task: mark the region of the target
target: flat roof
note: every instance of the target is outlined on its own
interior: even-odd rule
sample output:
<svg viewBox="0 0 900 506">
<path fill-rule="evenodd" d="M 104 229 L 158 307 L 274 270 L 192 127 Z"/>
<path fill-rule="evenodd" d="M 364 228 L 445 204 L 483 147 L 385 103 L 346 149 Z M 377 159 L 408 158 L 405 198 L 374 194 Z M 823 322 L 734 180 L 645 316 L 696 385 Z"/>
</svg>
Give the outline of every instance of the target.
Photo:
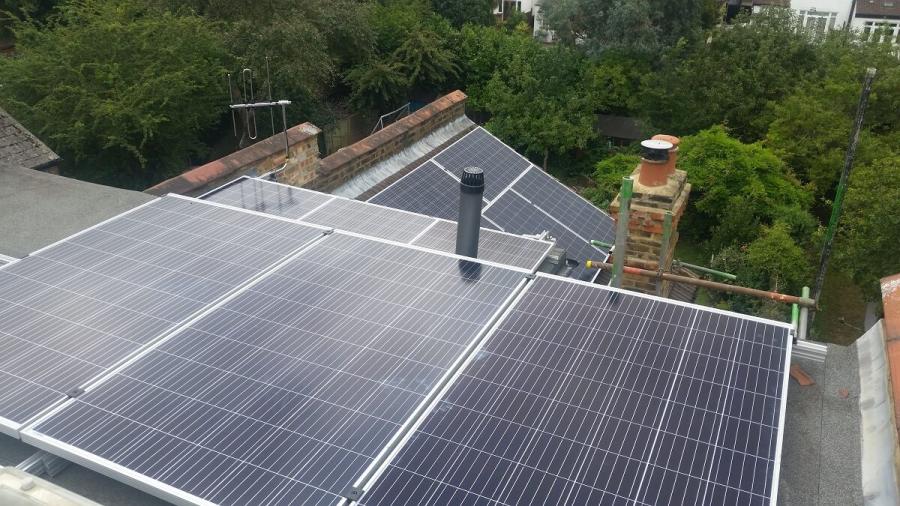
<svg viewBox="0 0 900 506">
<path fill-rule="evenodd" d="M 104 186 L 19 167 L 0 167 L 0 242 L 0 254 L 21 258 L 34 251 L 155 198 L 144 193 Z"/>
</svg>

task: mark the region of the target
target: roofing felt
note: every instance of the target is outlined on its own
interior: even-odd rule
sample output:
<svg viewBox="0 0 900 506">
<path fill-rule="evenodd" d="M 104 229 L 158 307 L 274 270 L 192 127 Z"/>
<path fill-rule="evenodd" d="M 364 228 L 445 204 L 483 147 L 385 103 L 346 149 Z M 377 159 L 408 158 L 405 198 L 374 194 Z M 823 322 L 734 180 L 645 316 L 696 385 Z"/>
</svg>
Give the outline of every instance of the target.
<svg viewBox="0 0 900 506">
<path fill-rule="evenodd" d="M 0 254 L 19 258 L 106 219 L 151 200 L 152 196 L 137 192 L 104 186 L 19 167 L 0 167 Z"/>
<path fill-rule="evenodd" d="M 59 156 L 16 120 L 6 111 L 0 108 L 0 169 L 19 167 L 30 169 L 39 169 L 54 165 L 60 161 Z"/>
</svg>

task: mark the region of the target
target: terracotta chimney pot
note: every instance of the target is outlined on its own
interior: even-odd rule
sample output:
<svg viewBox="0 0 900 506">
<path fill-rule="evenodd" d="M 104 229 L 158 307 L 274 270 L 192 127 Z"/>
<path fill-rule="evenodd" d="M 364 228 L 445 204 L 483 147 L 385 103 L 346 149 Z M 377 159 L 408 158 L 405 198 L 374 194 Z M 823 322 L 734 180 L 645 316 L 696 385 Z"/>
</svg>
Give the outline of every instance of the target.
<svg viewBox="0 0 900 506">
<path fill-rule="evenodd" d="M 652 137 L 652 140 L 659 140 L 671 143 L 673 147 L 669 152 L 669 159 L 666 166 L 666 172 L 667 176 L 673 174 L 676 168 L 680 138 L 671 135 L 663 134 L 657 134 Z"/>
</svg>

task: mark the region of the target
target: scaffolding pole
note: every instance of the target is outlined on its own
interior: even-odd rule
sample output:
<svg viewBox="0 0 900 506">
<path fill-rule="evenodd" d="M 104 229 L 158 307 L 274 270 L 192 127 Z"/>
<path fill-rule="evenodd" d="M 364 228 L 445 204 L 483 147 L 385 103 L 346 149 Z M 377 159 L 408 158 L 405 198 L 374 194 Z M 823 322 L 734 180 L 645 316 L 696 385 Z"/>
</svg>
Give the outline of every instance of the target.
<svg viewBox="0 0 900 506">
<path fill-rule="evenodd" d="M 700 286 L 711 289 L 766 299 L 789 304 L 797 304 L 802 308 L 815 308 L 816 301 L 808 297 L 800 297 L 768 291 L 698 279 L 628 266 L 623 266 L 623 273 L 653 278 L 659 278 L 672 281 Z M 613 264 L 588 260 L 586 264 L 586 268 L 596 268 L 606 270 L 614 269 Z"/>
<path fill-rule="evenodd" d="M 615 287 L 621 287 L 627 246 L 627 239 L 628 227 L 630 216 L 630 201 L 632 196 L 633 186 L 633 179 L 630 177 L 624 177 L 622 181 L 621 189 L 619 197 L 619 209 L 614 254 L 611 285 Z"/>
<path fill-rule="evenodd" d="M 821 255 L 819 268 L 817 274 L 813 291 L 812 298 L 818 301 L 822 290 L 832 250 L 833 242 L 842 208 L 842 203 L 850 172 L 852 168 L 863 122 L 868 100 L 876 72 L 876 68 L 868 68 L 866 73 L 847 152 L 845 156 L 844 164 L 840 179 L 837 187 L 831 215 Z"/>
</svg>

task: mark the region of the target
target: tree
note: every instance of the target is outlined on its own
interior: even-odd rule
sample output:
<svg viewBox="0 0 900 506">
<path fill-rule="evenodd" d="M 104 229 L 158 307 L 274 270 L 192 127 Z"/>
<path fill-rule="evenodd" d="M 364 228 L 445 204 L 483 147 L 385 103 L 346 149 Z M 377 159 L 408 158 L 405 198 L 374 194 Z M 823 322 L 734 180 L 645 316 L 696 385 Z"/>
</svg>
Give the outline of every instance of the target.
<svg viewBox="0 0 900 506">
<path fill-rule="evenodd" d="M 895 152 L 892 156 L 886 157 L 869 164 L 856 167 L 851 175 L 845 200 L 837 238 L 835 242 L 834 255 L 837 265 L 851 276 L 869 298 L 878 300 L 878 279 L 900 272 L 900 257 L 897 253 L 900 242 L 900 154 Z"/>
<path fill-rule="evenodd" d="M 678 165 L 680 169 L 687 171 L 692 190 L 688 213 L 681 228 L 697 240 L 705 242 L 711 252 L 732 244 L 745 244 L 759 235 L 759 226 L 770 225 L 787 216 L 793 237 L 800 237 L 800 232 L 808 233 L 814 226 L 808 211 L 812 203 L 812 194 L 794 178 L 785 164 L 769 150 L 758 144 L 745 144 L 729 136 L 722 127 L 714 127 L 692 136 L 684 137 L 680 145 Z"/>
<path fill-rule="evenodd" d="M 773 120 L 766 136 L 766 144 L 792 167 L 801 180 L 811 183 L 819 199 L 824 200 L 831 197 L 842 167 L 866 67 L 873 66 L 879 69 L 874 83 L 857 157 L 857 163 L 866 164 L 886 155 L 900 138 L 900 63 L 888 48 L 877 45 L 861 45 L 852 37 L 836 34 L 822 46 L 823 62 L 827 62 L 825 68 L 808 77 L 791 95 L 771 106 Z"/>
<path fill-rule="evenodd" d="M 532 57 L 527 54 L 516 54 L 505 73 L 496 72 L 486 86 L 484 93 L 484 106 L 493 115 L 486 127 L 511 144 L 529 153 L 541 156 L 546 170 L 551 152 L 559 154 L 578 148 L 584 148 L 594 136 L 594 108 L 589 95 L 583 92 L 583 60 L 573 51 L 563 47 L 555 47 L 537 53 Z"/>
<path fill-rule="evenodd" d="M 409 34 L 409 36 L 393 55 L 394 59 L 401 65 L 402 70 L 407 76 L 411 87 L 417 87 L 430 90 L 439 88 L 446 82 L 458 76 L 458 67 L 455 61 L 455 55 L 443 45 L 443 41 L 435 32 L 426 28 L 421 28 Z"/>
<path fill-rule="evenodd" d="M 362 110 L 381 111 L 390 111 L 405 99 L 409 86 L 409 79 L 405 74 L 402 65 L 395 61 L 380 61 L 374 59 L 367 64 L 356 67 L 346 74 L 346 82 L 352 87 L 351 101 L 356 107 Z"/>
<path fill-rule="evenodd" d="M 465 24 L 469 24 L 489 26 L 494 24 L 493 9 L 494 0 L 432 0 L 432 4 L 435 12 L 443 16 L 450 21 L 453 26 L 457 27 L 461 27 Z"/>
<path fill-rule="evenodd" d="M 769 9 L 753 15 L 752 24 L 747 18 L 713 31 L 710 43 L 680 44 L 665 56 L 661 70 L 646 75 L 639 104 L 641 112 L 658 128 L 677 135 L 690 134 L 716 124 L 724 124 L 741 140 L 752 142 L 761 139 L 766 133 L 771 116 L 767 114 L 767 106 L 789 94 L 805 76 L 817 68 L 819 60 L 815 45 L 806 32 L 798 31 L 796 21 L 788 9 Z"/>
<path fill-rule="evenodd" d="M 585 190 L 585 197 L 592 201 L 598 207 L 606 209 L 619 192 L 621 187 L 622 178 L 630 175 L 640 162 L 640 156 L 635 154 L 618 153 L 597 163 L 594 176 L 595 187 Z"/>
<path fill-rule="evenodd" d="M 160 13 L 133 2 L 119 1 L 82 0 L 65 3 L 48 21 L 46 27 L 27 21 L 16 24 L 17 58 L 0 58 L 0 102 L 70 162 L 67 171 L 78 178 L 140 189 L 185 169 L 192 157 L 204 151 L 201 136 L 224 115 L 222 78 L 227 59 L 220 36 L 208 21 L 197 16 Z"/>
<path fill-rule="evenodd" d="M 612 49 L 647 55 L 655 55 L 663 48 L 675 44 L 680 38 L 693 39 L 700 33 L 707 0 L 543 0 L 541 7 L 546 23 L 557 35 L 563 43 L 572 46 L 581 44 L 594 54 L 598 55 Z"/>
</svg>

